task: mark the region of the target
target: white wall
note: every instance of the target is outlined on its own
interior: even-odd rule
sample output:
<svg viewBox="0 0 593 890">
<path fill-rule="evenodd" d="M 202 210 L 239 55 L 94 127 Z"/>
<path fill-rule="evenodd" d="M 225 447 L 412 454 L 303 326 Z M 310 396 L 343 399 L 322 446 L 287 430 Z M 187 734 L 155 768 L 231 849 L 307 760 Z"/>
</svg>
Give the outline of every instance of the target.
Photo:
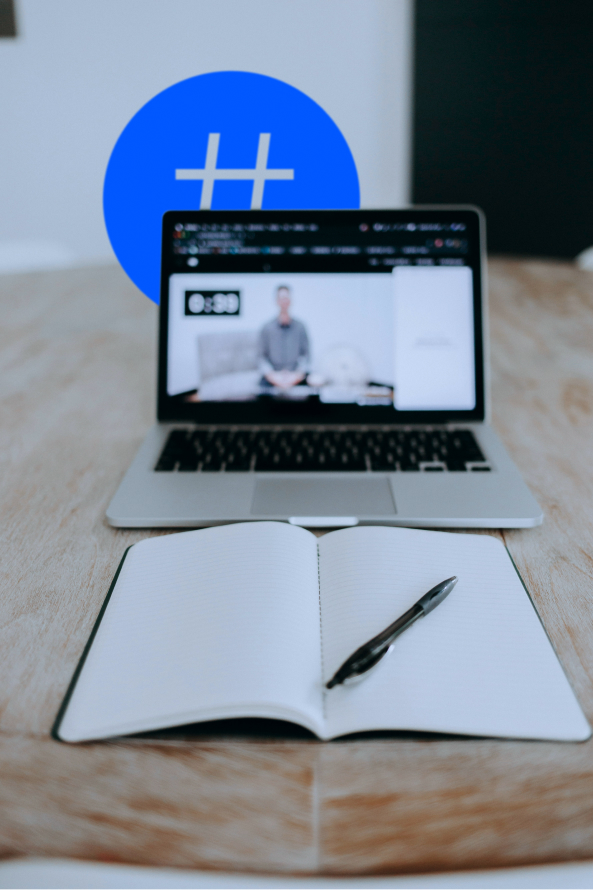
<svg viewBox="0 0 593 890">
<path fill-rule="evenodd" d="M 411 0 L 190 0 L 17 0 L 19 38 L 0 40 L 0 242 L 15 239 L 56 240 L 82 259 L 100 259 L 112 255 L 102 218 L 102 180 L 111 149 L 130 117 L 157 92 L 184 78 L 213 70 L 249 70 L 280 78 L 305 92 L 325 109 L 341 129 L 354 154 L 361 183 L 361 204 L 367 208 L 404 205 L 409 199 Z"/>
</svg>

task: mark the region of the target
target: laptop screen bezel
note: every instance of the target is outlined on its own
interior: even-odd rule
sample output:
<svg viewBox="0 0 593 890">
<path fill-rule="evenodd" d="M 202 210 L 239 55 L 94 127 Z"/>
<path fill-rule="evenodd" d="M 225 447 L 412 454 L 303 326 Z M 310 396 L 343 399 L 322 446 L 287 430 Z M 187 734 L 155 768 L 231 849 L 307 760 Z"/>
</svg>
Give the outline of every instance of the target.
<svg viewBox="0 0 593 890">
<path fill-rule="evenodd" d="M 445 424 L 451 422 L 481 422 L 486 415 L 484 312 L 485 227 L 483 215 L 478 207 L 464 206 L 413 207 L 395 210 L 334 210 L 290 211 L 282 210 L 224 211 L 220 210 L 170 211 L 164 214 L 162 225 L 161 275 L 159 321 L 157 411 L 157 421 L 203 424 L 284 425 L 322 424 L 326 425 Z M 476 406 L 473 410 L 402 411 L 390 406 L 364 406 L 345 404 L 315 404 L 270 399 L 246 402 L 188 402 L 167 393 L 169 295 L 169 278 L 176 270 L 169 266 L 171 227 L 177 223 L 245 223 L 268 220 L 283 223 L 302 223 L 321 222 L 343 224 L 347 222 L 362 223 L 371 219 L 381 223 L 412 221 L 461 218 L 460 213 L 469 225 L 475 247 L 468 260 L 473 272 L 474 350 Z M 262 271 L 282 272 L 281 261 L 265 257 L 267 269 Z M 268 259 L 275 265 L 270 269 Z"/>
</svg>

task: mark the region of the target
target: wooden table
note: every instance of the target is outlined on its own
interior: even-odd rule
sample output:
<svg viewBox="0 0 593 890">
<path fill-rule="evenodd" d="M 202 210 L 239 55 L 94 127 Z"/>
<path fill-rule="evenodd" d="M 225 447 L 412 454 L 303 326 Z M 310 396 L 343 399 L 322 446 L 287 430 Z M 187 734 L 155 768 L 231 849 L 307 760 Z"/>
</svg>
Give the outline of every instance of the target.
<svg viewBox="0 0 593 890">
<path fill-rule="evenodd" d="M 0 498 L 2 522 L 0 618 L 0 855 L 35 854 L 173 866 L 290 872 L 383 873 L 503 866 L 593 857 L 593 742 L 578 744 L 450 739 L 405 736 L 332 742 L 213 735 L 191 740 L 133 740 L 70 747 L 49 739 L 51 724 L 124 549 L 148 532 L 114 530 L 105 523 L 105 508 L 154 416 L 156 309 L 115 267 L 0 277 L 1 332 L 0 367 Z M 544 509 L 545 525 L 533 530 L 504 532 L 504 538 L 524 578 L 587 715 L 593 722 L 593 276 L 562 263 L 499 261 L 491 262 L 491 317 L 494 424 Z"/>
</svg>

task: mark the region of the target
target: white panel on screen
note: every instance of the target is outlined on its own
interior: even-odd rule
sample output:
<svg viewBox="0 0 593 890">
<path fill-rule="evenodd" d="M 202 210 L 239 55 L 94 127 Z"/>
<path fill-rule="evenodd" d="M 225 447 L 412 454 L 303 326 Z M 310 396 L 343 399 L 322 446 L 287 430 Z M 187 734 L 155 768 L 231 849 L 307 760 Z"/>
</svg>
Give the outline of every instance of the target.
<svg viewBox="0 0 593 890">
<path fill-rule="evenodd" d="M 468 266 L 395 267 L 393 274 L 395 297 L 394 311 L 395 339 L 394 359 L 395 395 L 395 407 L 399 410 L 472 410 L 475 406 L 475 367 L 472 271 Z"/>
</svg>

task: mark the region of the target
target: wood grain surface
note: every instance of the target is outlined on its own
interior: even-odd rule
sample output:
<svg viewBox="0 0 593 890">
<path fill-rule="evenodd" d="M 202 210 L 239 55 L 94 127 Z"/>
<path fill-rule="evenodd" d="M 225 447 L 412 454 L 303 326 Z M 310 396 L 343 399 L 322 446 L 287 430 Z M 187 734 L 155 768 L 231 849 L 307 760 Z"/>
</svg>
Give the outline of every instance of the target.
<svg viewBox="0 0 593 890">
<path fill-rule="evenodd" d="M 156 309 L 114 266 L 90 269 L 0 277 L 0 491 L 2 544 L 0 574 L 0 855 L 54 855 L 158 865 L 285 872 L 382 873 L 488 867 L 593 857 L 593 742 L 574 744 L 477 740 L 401 735 L 331 742 L 216 735 L 187 739 L 143 739 L 68 747 L 49 739 L 49 729 L 125 547 L 155 532 L 114 530 L 105 523 L 104 510 L 154 417 Z M 493 423 L 545 511 L 543 527 L 503 534 L 587 715 L 593 722 L 593 275 L 561 263 L 496 260 L 490 263 Z"/>
</svg>

